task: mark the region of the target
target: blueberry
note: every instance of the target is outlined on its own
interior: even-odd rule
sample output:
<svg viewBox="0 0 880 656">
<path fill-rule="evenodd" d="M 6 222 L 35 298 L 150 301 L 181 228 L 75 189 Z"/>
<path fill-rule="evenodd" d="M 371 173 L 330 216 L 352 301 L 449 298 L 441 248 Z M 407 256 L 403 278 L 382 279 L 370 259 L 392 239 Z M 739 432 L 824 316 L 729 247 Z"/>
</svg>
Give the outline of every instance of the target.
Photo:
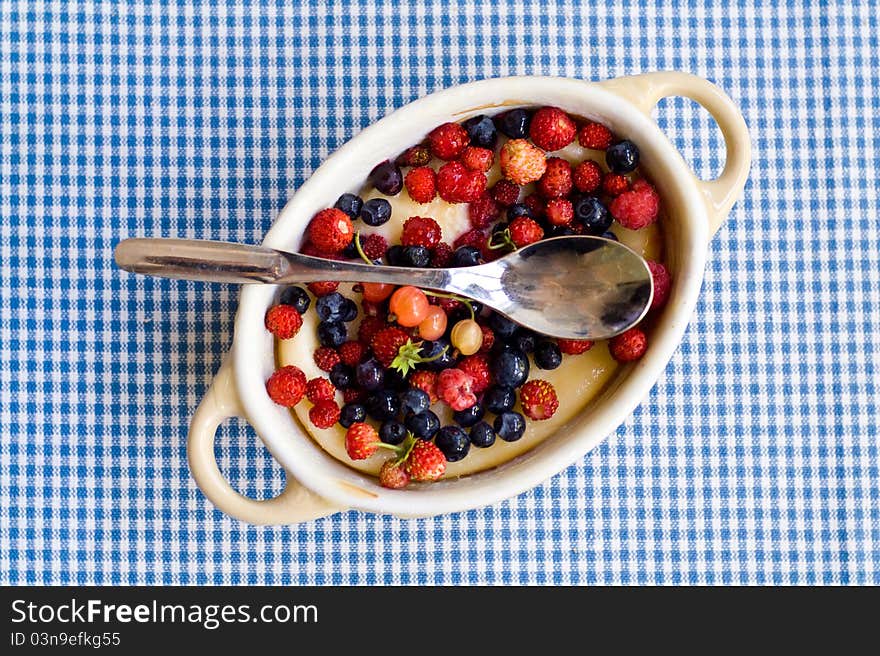
<svg viewBox="0 0 880 656">
<path fill-rule="evenodd" d="M 493 225 L 491 233 L 493 237 L 502 233 L 509 228 L 509 222 L 503 221 Z"/>
<path fill-rule="evenodd" d="M 462 320 L 467 320 L 471 319 L 471 312 L 465 304 L 462 304 L 461 306 L 454 309 L 448 314 L 448 325 L 450 330 L 458 322 Z M 470 304 L 475 317 L 480 315 L 483 308 L 482 303 L 475 301 L 471 301 Z"/>
<path fill-rule="evenodd" d="M 393 196 L 399 193 L 403 186 L 403 178 L 401 169 L 395 164 L 387 160 L 374 167 L 369 176 L 369 181 L 377 190 L 386 195 Z"/>
<path fill-rule="evenodd" d="M 603 203 L 597 198 L 593 196 L 580 196 L 573 202 L 574 216 L 574 220 L 580 222 L 584 227 L 588 235 L 600 235 L 606 231 L 610 226 L 612 222 L 612 217 L 610 213 Z"/>
<path fill-rule="evenodd" d="M 638 166 L 640 154 L 637 146 L 632 141 L 624 140 L 610 146 L 606 151 L 605 157 L 608 168 L 615 173 L 628 173 L 634 170 Z"/>
<path fill-rule="evenodd" d="M 358 386 L 367 391 L 375 391 L 383 387 L 385 380 L 385 369 L 376 359 L 372 358 L 358 364 L 355 369 L 355 376 Z"/>
<path fill-rule="evenodd" d="M 494 445 L 496 435 L 494 429 L 486 421 L 480 421 L 471 428 L 469 435 L 470 442 L 474 447 L 485 448 Z"/>
<path fill-rule="evenodd" d="M 436 356 L 445 348 L 445 353 L 436 359 L 421 365 L 429 370 L 438 371 L 452 366 L 455 362 L 455 358 L 452 354 L 453 350 L 450 341 L 444 337 L 434 341 L 426 340 L 423 341 L 420 351 L 421 357 L 430 358 Z"/>
<path fill-rule="evenodd" d="M 420 268 L 426 268 L 430 265 L 431 253 L 429 249 L 423 246 L 404 246 L 401 255 L 401 266 Z"/>
<path fill-rule="evenodd" d="M 607 231 L 603 233 L 602 232 L 601 237 L 615 241 L 619 242 L 619 238 L 616 235 L 616 234 L 610 231 Z"/>
<path fill-rule="evenodd" d="M 359 216 L 363 206 L 363 200 L 357 195 L 349 193 L 345 193 L 340 196 L 335 203 L 334 207 L 341 210 L 349 216 L 353 220 Z"/>
<path fill-rule="evenodd" d="M 364 422 L 366 418 L 366 410 L 364 406 L 358 403 L 351 403 L 343 406 L 340 413 L 339 423 L 344 427 L 348 428 L 353 424 L 359 422 Z"/>
<path fill-rule="evenodd" d="M 509 206 L 506 214 L 507 220 L 511 221 L 516 218 L 523 216 L 534 219 L 534 215 L 530 208 L 524 204 L 520 203 Z"/>
<path fill-rule="evenodd" d="M 529 112 L 525 109 L 517 108 L 503 113 L 497 116 L 495 120 L 498 129 L 504 134 L 512 139 L 524 138 L 528 135 L 531 117 Z"/>
<path fill-rule="evenodd" d="M 447 461 L 452 462 L 458 461 L 464 458 L 468 453 L 470 446 L 470 442 L 466 433 L 459 427 L 450 425 L 442 428 L 436 433 L 435 444 L 445 456 Z"/>
<path fill-rule="evenodd" d="M 440 427 L 440 420 L 434 412 L 428 410 L 418 414 L 408 414 L 405 418 L 404 422 L 406 427 L 415 437 L 427 440 L 431 439 Z"/>
<path fill-rule="evenodd" d="M 398 392 L 405 390 L 409 387 L 409 383 L 403 375 L 397 369 L 387 369 L 385 372 L 385 386 L 387 389 L 391 389 Z"/>
<path fill-rule="evenodd" d="M 529 361 L 525 353 L 513 348 L 511 348 L 495 355 L 491 363 L 491 371 L 497 384 L 514 388 L 521 386 L 527 380 L 530 368 Z"/>
<path fill-rule="evenodd" d="M 472 246 L 461 246 L 453 252 L 449 267 L 460 267 L 475 266 L 480 264 L 481 255 L 480 250 Z"/>
<path fill-rule="evenodd" d="M 516 401 L 516 396 L 515 392 L 512 388 L 501 386 L 493 386 L 488 389 L 484 397 L 483 402 L 487 410 L 494 414 L 500 414 L 511 409 L 514 405 Z"/>
<path fill-rule="evenodd" d="M 577 234 L 572 228 L 566 225 L 562 225 L 560 226 L 552 226 L 547 232 L 548 237 L 552 237 L 571 236 Z"/>
<path fill-rule="evenodd" d="M 470 427 L 482 419 L 485 413 L 483 406 L 478 402 L 472 406 L 463 410 L 453 412 L 453 418 L 456 423 L 465 428 Z"/>
<path fill-rule="evenodd" d="M 348 259 L 360 259 L 360 256 L 357 250 L 354 240 L 351 240 L 345 247 L 341 252 L 342 256 Z"/>
<path fill-rule="evenodd" d="M 560 366 L 562 359 L 562 354 L 560 348 L 555 342 L 548 340 L 542 340 L 537 345 L 534 354 L 534 361 L 536 366 L 541 369 L 548 370 L 553 370 Z"/>
<path fill-rule="evenodd" d="M 318 326 L 318 335 L 320 343 L 325 346 L 336 348 L 347 340 L 347 329 L 344 323 L 340 321 L 321 321 Z"/>
<path fill-rule="evenodd" d="M 349 389 L 354 383 L 355 379 L 355 375 L 352 367 L 343 363 L 338 363 L 330 370 L 329 379 L 337 389 Z"/>
<path fill-rule="evenodd" d="M 500 438 L 508 442 L 512 442 L 521 438 L 525 431 L 526 426 L 524 417 L 519 412 L 508 411 L 496 416 L 493 424 L 495 431 Z"/>
<path fill-rule="evenodd" d="M 372 393 L 367 397 L 366 404 L 366 410 L 370 417 L 378 421 L 383 421 L 395 418 L 399 412 L 400 404 L 396 393 L 391 390 L 383 389 Z"/>
<path fill-rule="evenodd" d="M 389 419 L 381 424 L 379 432 L 380 440 L 385 443 L 395 445 L 402 443 L 406 436 L 407 431 L 404 425 L 396 419 Z"/>
<path fill-rule="evenodd" d="M 386 199 L 379 198 L 375 198 L 365 202 L 361 210 L 360 215 L 361 219 L 368 225 L 373 226 L 379 226 L 384 224 L 391 218 L 392 212 L 392 208 L 390 204 Z"/>
<path fill-rule="evenodd" d="M 489 320 L 489 324 L 497 338 L 503 341 L 511 339 L 516 331 L 519 329 L 519 325 L 501 314 L 493 313 Z"/>
<path fill-rule="evenodd" d="M 400 394 L 401 405 L 401 409 L 404 414 L 412 413 L 413 414 L 419 414 L 429 409 L 430 405 L 430 396 L 422 390 L 417 388 L 409 388 Z"/>
<path fill-rule="evenodd" d="M 342 320 L 344 303 L 347 299 L 338 292 L 333 292 L 317 299 L 315 305 L 315 310 L 320 320 L 326 322 L 337 322 Z"/>
<path fill-rule="evenodd" d="M 512 340 L 512 346 L 517 349 L 525 353 L 532 353 L 535 349 L 537 341 L 537 337 L 534 332 L 523 328 L 520 328 L 514 336 Z"/>
<path fill-rule="evenodd" d="M 392 245 L 387 250 L 385 255 L 388 265 L 393 266 L 404 266 L 403 261 L 403 255 L 404 247 L 401 245 Z"/>
<path fill-rule="evenodd" d="M 309 309 L 311 302 L 309 295 L 303 288 L 296 286 L 290 286 L 283 291 L 280 297 L 280 303 L 293 306 L 300 314 L 304 314 Z"/>
<path fill-rule="evenodd" d="M 351 322 L 357 317 L 358 313 L 357 304 L 351 299 L 346 298 L 342 307 L 342 322 Z"/>
<path fill-rule="evenodd" d="M 488 117 L 484 115 L 479 115 L 466 120 L 462 125 L 467 132 L 472 145 L 484 148 L 494 148 L 497 138 L 497 131 L 494 122 Z"/>
</svg>

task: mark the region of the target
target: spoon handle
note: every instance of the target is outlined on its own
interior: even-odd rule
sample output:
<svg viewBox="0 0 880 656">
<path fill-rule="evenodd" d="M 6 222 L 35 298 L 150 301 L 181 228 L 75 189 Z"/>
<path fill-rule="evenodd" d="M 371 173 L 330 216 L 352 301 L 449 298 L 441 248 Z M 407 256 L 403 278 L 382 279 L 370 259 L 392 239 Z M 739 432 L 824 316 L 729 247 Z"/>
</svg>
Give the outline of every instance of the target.
<svg viewBox="0 0 880 656">
<path fill-rule="evenodd" d="M 280 284 L 317 281 L 362 282 L 379 282 L 439 289 L 448 286 L 449 272 L 442 269 L 422 269 L 371 265 L 329 260 L 259 246 L 216 241 L 161 238 L 133 238 L 120 241 L 115 250 L 115 258 L 119 267 L 128 271 L 162 277 L 210 282 Z"/>
</svg>

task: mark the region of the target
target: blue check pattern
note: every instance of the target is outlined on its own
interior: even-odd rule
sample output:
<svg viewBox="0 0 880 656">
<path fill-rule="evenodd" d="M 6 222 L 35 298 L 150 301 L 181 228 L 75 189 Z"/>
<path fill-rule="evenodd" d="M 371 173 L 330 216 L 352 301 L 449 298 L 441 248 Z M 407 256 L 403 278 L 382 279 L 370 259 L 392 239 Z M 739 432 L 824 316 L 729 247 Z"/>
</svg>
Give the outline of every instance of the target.
<svg viewBox="0 0 880 656">
<path fill-rule="evenodd" d="M 880 478 L 878 474 L 878 382 L 880 378 L 880 200 L 880 60 L 877 2 L 543 2 L 237 1 L 233 0 L 0 2 L 0 584 L 880 584 Z M 740 105 L 753 132 L 755 162 L 745 193 L 714 242 L 701 300 L 683 343 L 648 400 L 601 447 L 545 484 L 512 500 L 462 514 L 412 521 L 348 512 L 296 527 L 256 528 L 226 518 L 205 501 L 188 475 L 184 446 L 187 423 L 230 341 L 236 289 L 135 277 L 115 270 L 110 253 L 118 239 L 139 235 L 169 235 L 258 242 L 285 201 L 324 157 L 373 120 L 432 90 L 489 76 L 542 73 L 598 79 L 656 69 L 685 69 L 719 82 Z M 231 421 L 217 438 L 220 466 L 239 489 L 255 497 L 279 492 L 284 478 L 247 426 Z M 707 114 L 690 102 L 672 98 L 659 106 L 657 119 L 701 176 L 711 177 L 723 166 L 723 141 Z"/>
</svg>

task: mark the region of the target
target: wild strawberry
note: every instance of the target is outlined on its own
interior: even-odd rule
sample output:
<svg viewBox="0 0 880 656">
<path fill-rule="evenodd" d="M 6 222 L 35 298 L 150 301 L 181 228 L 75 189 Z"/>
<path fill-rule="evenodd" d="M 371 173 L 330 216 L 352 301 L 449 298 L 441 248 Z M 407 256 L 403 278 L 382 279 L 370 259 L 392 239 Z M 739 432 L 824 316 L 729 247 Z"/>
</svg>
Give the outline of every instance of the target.
<svg viewBox="0 0 880 656">
<path fill-rule="evenodd" d="M 319 297 L 327 295 L 337 290 L 339 286 L 339 282 L 331 281 L 320 281 L 318 282 L 314 282 L 308 283 L 307 287 L 315 296 Z"/>
<path fill-rule="evenodd" d="M 632 190 L 623 193 L 613 200 L 609 208 L 612 215 L 623 227 L 633 230 L 638 230 L 656 221 L 659 209 L 659 197 L 654 187 L 640 179 L 633 186 Z"/>
<path fill-rule="evenodd" d="M 305 392 L 306 384 L 305 374 L 296 366 L 288 365 L 277 370 L 271 375 L 266 384 L 267 393 L 274 402 L 285 407 L 291 408 L 300 402 Z"/>
<path fill-rule="evenodd" d="M 548 222 L 552 225 L 557 226 L 566 226 L 571 225 L 574 215 L 572 203 L 566 199 L 559 198 L 551 200 L 547 203 L 545 214 Z"/>
<path fill-rule="evenodd" d="M 532 117 L 529 134 L 532 140 L 538 147 L 546 151 L 555 151 L 565 147 L 573 141 L 577 132 L 577 127 L 573 120 L 561 109 L 549 106 L 540 108 Z"/>
<path fill-rule="evenodd" d="M 472 229 L 462 234 L 456 238 L 453 244 L 453 248 L 457 249 L 463 246 L 471 246 L 480 249 L 484 246 L 487 240 L 487 236 L 483 231 L 476 229 Z"/>
<path fill-rule="evenodd" d="M 501 171 L 504 177 L 521 186 L 539 180 L 543 175 L 546 169 L 546 157 L 543 151 L 524 139 L 512 139 L 503 145 L 500 152 L 500 163 Z"/>
<path fill-rule="evenodd" d="M 363 422 L 356 422 L 351 425 L 346 432 L 345 443 L 346 450 L 349 456 L 353 460 L 361 460 L 366 459 L 373 455 L 377 450 L 380 443 L 379 435 L 371 425 Z"/>
<path fill-rule="evenodd" d="M 436 176 L 433 170 L 427 166 L 422 166 L 411 169 L 404 178 L 404 184 L 411 198 L 418 203 L 428 203 L 432 201 L 436 195 Z"/>
<path fill-rule="evenodd" d="M 339 419 L 341 411 L 335 400 L 319 400 L 308 412 L 310 422 L 316 427 L 320 429 L 328 429 L 335 425 Z"/>
<path fill-rule="evenodd" d="M 330 253 L 317 248 L 311 241 L 307 241 L 300 247 L 300 254 L 326 259 L 339 261 L 344 259 L 340 253 Z"/>
<path fill-rule="evenodd" d="M 495 337 L 494 332 L 488 325 L 480 325 L 483 334 L 483 338 L 481 346 L 478 352 L 482 354 L 488 354 L 495 342 Z"/>
<path fill-rule="evenodd" d="M 630 189 L 630 183 L 626 175 L 609 172 L 604 177 L 602 183 L 603 191 L 608 195 L 616 197 Z"/>
<path fill-rule="evenodd" d="M 317 213 L 312 219 L 308 227 L 308 237 L 312 244 L 320 250 L 330 253 L 339 253 L 351 242 L 354 232 L 351 220 L 349 216 L 337 208 L 328 208 Z"/>
<path fill-rule="evenodd" d="M 429 133 L 427 138 L 429 147 L 433 155 L 440 159 L 447 160 L 452 160 L 458 157 L 469 143 L 469 137 L 466 130 L 460 124 L 448 122 L 437 127 Z"/>
<path fill-rule="evenodd" d="M 560 198 L 566 196 L 571 192 L 572 186 L 572 173 L 571 166 L 566 160 L 556 157 L 546 159 L 546 169 L 544 174 L 538 182 L 538 188 L 541 194 L 547 199 Z"/>
<path fill-rule="evenodd" d="M 306 397 L 311 403 L 315 404 L 319 401 L 324 400 L 335 400 L 336 387 L 326 378 L 320 377 L 316 377 L 308 381 L 305 390 Z"/>
<path fill-rule="evenodd" d="M 506 179 L 501 179 L 490 189 L 490 194 L 499 206 L 507 207 L 516 203 L 519 197 L 520 187 L 511 181 Z"/>
<path fill-rule="evenodd" d="M 340 362 L 340 357 L 336 350 L 330 347 L 322 346 L 315 350 L 313 357 L 316 365 L 323 371 L 328 372 L 332 370 L 334 366 Z"/>
<path fill-rule="evenodd" d="M 401 244 L 405 246 L 423 246 L 429 249 L 434 248 L 440 241 L 442 236 L 441 227 L 433 218 L 427 217 L 414 216 L 407 219 L 403 226 L 401 238 Z"/>
<path fill-rule="evenodd" d="M 366 353 L 366 349 L 365 345 L 358 341 L 347 341 L 338 347 L 338 351 L 341 361 L 346 364 L 353 367 L 360 363 Z"/>
<path fill-rule="evenodd" d="M 408 333 L 396 326 L 388 326 L 378 331 L 371 340 L 371 346 L 375 357 L 382 365 L 386 367 L 390 366 L 398 354 L 400 347 L 404 345 L 410 338 Z"/>
<path fill-rule="evenodd" d="M 364 390 L 357 388 L 349 388 L 342 391 L 344 404 L 357 403 L 362 402 L 366 397 L 366 393 Z"/>
<path fill-rule="evenodd" d="M 613 136 L 610 130 L 605 126 L 600 123 L 591 122 L 582 126 L 578 132 L 578 140 L 581 146 L 585 148 L 599 150 L 606 150 L 611 144 L 613 140 Z"/>
<path fill-rule="evenodd" d="M 417 370 L 409 377 L 409 382 L 411 386 L 423 391 L 429 395 L 431 403 L 435 403 L 438 399 L 436 390 L 437 376 L 436 372 L 425 370 Z"/>
<path fill-rule="evenodd" d="M 437 381 L 437 396 L 454 410 L 458 411 L 471 407 L 477 400 L 473 390 L 474 380 L 472 376 L 457 368 L 449 368 L 440 372 Z"/>
<path fill-rule="evenodd" d="M 518 216 L 509 224 L 509 229 L 510 239 L 518 249 L 541 240 L 544 236 L 544 232 L 540 225 L 532 219 L 525 216 Z"/>
<path fill-rule="evenodd" d="M 520 400 L 524 413 L 533 420 L 543 420 L 551 418 L 559 407 L 558 397 L 551 383 L 545 380 L 533 379 L 525 383 L 520 391 Z"/>
<path fill-rule="evenodd" d="M 489 226 L 498 216 L 500 210 L 494 199 L 489 194 L 484 194 L 478 199 L 470 203 L 468 209 L 469 218 L 472 227 L 478 229 L 483 229 Z"/>
<path fill-rule="evenodd" d="M 527 195 L 523 200 L 523 204 L 531 211 L 533 218 L 539 218 L 545 215 L 546 207 L 544 201 L 538 193 Z"/>
<path fill-rule="evenodd" d="M 562 353 L 572 355 L 578 355 L 588 351 L 594 346 L 594 342 L 590 340 L 558 339 L 557 343 Z"/>
<path fill-rule="evenodd" d="M 289 339 L 295 336 L 301 328 L 303 321 L 301 316 L 292 305 L 279 304 L 271 307 L 267 312 L 265 316 L 265 326 L 270 333 L 278 339 Z"/>
<path fill-rule="evenodd" d="M 579 191 L 585 193 L 592 193 L 599 189 L 602 183 L 602 171 L 598 164 L 591 160 L 585 160 L 576 167 L 573 172 L 573 183 L 575 188 Z"/>
<path fill-rule="evenodd" d="M 452 203 L 472 202 L 477 199 L 485 192 L 486 184 L 486 176 L 481 172 L 468 169 L 461 162 L 452 161 L 442 165 L 437 174 L 437 190 L 441 198 L 446 201 Z"/>
<path fill-rule="evenodd" d="M 457 363 L 456 367 L 472 377 L 473 381 L 472 386 L 472 390 L 476 395 L 480 394 L 488 388 L 492 380 L 489 364 L 489 360 L 487 356 L 483 354 L 475 354 L 466 357 Z"/>
<path fill-rule="evenodd" d="M 417 439 L 414 444 L 404 465 L 412 481 L 421 481 L 425 482 L 438 480 L 445 473 L 446 465 L 446 459 L 443 453 L 433 442 Z"/>
<path fill-rule="evenodd" d="M 431 266 L 435 268 L 442 268 L 447 267 L 451 259 L 453 252 L 452 248 L 448 243 L 440 241 L 434 248 L 431 255 Z M 438 297 L 430 297 L 434 299 Z"/>
<path fill-rule="evenodd" d="M 410 480 L 410 477 L 406 470 L 405 466 L 394 459 L 390 459 L 383 464 L 380 470 L 378 478 L 380 486 L 390 489 L 401 489 L 407 486 Z"/>
<path fill-rule="evenodd" d="M 387 326 L 386 321 L 377 316 L 365 316 L 359 325 L 357 333 L 358 341 L 366 346 L 370 345 L 374 336 L 381 330 Z"/>
<path fill-rule="evenodd" d="M 364 253 L 371 261 L 379 259 L 383 257 L 388 248 L 388 241 L 381 235 L 375 233 L 366 236 L 361 242 L 361 247 Z"/>
<path fill-rule="evenodd" d="M 417 167 L 427 165 L 431 158 L 431 154 L 427 147 L 423 145 L 417 145 L 409 148 L 402 153 L 396 160 L 397 166 Z"/>
<path fill-rule="evenodd" d="M 642 357 L 647 347 L 647 339 L 645 333 L 638 328 L 632 328 L 613 338 L 609 342 L 609 350 L 613 358 L 619 362 L 627 362 L 634 361 Z"/>
<path fill-rule="evenodd" d="M 460 155 L 460 161 L 469 169 L 482 172 L 486 172 L 491 168 L 494 161 L 494 152 L 490 149 L 472 146 L 467 146 Z"/>
<path fill-rule="evenodd" d="M 648 260 L 647 263 L 652 275 L 654 287 L 654 293 L 651 306 L 651 310 L 663 307 L 668 299 L 671 286 L 671 277 L 664 265 L 659 262 Z"/>
</svg>

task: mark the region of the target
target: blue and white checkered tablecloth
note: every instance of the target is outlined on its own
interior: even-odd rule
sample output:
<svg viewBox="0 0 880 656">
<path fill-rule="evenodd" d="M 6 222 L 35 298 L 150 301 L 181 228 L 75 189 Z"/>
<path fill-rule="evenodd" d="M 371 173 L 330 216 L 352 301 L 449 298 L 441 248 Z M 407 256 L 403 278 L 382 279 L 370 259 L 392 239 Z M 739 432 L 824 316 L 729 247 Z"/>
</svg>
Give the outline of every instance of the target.
<svg viewBox="0 0 880 656">
<path fill-rule="evenodd" d="M 878 377 L 880 373 L 880 61 L 879 2 L 537 2 L 249 2 L 222 0 L 120 2 L 0 0 L 0 540 L 0 584 L 437 583 L 880 584 L 880 477 L 878 473 Z M 539 73 L 598 79 L 656 69 L 684 69 L 715 80 L 741 105 L 754 136 L 754 167 L 743 197 L 714 241 L 700 304 L 683 343 L 650 398 L 601 447 L 547 483 L 508 502 L 454 516 L 408 521 L 349 512 L 295 527 L 256 528 L 227 519 L 206 502 L 189 477 L 184 446 L 187 423 L 230 341 L 237 289 L 133 277 L 114 268 L 110 251 L 119 238 L 136 235 L 171 235 L 258 242 L 285 201 L 327 154 L 382 115 L 430 91 L 487 76 Z M 247 426 L 230 422 L 218 437 L 220 466 L 245 494 L 266 495 L 279 491 L 284 477 Z M 690 101 L 663 101 L 657 118 L 702 176 L 719 172 L 723 145 L 714 123 Z"/>
</svg>

